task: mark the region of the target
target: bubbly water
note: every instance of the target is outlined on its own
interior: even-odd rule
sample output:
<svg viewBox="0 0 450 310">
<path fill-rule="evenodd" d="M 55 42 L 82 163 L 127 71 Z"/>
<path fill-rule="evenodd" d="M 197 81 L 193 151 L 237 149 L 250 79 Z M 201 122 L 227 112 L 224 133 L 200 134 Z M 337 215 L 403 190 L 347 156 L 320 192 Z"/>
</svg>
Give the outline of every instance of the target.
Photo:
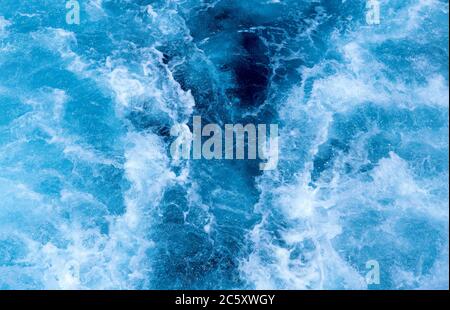
<svg viewBox="0 0 450 310">
<path fill-rule="evenodd" d="M 448 43 L 448 2 L 443 0 L 379 0 L 380 24 L 368 23 L 366 0 L 80 0 L 80 25 L 66 23 L 66 0 L 0 0 L 0 289 L 374 289 L 449 289 L 449 240 Z M 171 125 L 191 122 L 195 114 L 212 123 L 273 123 L 279 125 L 280 157 L 276 171 L 259 171 L 257 161 L 190 160 L 175 163 L 169 155 Z M 379 270 L 379 282 L 367 282 L 367 274 Z"/>
</svg>

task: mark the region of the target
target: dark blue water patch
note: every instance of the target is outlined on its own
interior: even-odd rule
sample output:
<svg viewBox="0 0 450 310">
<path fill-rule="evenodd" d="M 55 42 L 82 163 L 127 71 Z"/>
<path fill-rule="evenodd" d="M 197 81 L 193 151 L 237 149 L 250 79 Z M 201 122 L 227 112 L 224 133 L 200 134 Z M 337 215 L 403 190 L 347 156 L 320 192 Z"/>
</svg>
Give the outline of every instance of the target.
<svg viewBox="0 0 450 310">
<path fill-rule="evenodd" d="M 234 288 L 242 286 L 238 268 L 239 264 L 239 258 L 245 256 L 244 252 L 248 250 L 245 245 L 245 235 L 254 225 L 258 221 L 259 217 L 253 213 L 253 206 L 258 198 L 252 179 L 242 167 L 246 168 L 247 164 L 243 161 L 240 167 L 235 167 L 236 162 L 228 161 L 192 161 L 191 166 L 191 173 L 190 178 L 195 186 L 191 189 L 185 186 L 174 186 L 166 190 L 158 212 L 157 222 L 153 226 L 151 234 L 157 236 L 158 243 L 152 253 L 152 262 L 157 265 L 156 272 L 155 287 L 174 289 L 187 288 L 202 289 L 225 288 Z M 193 190 L 197 191 L 199 201 L 189 200 L 187 194 Z M 222 175 L 233 175 L 233 182 L 225 180 Z M 233 191 L 236 185 L 242 189 L 242 195 Z"/>
<path fill-rule="evenodd" d="M 256 35 L 252 33 L 242 33 L 240 44 L 242 48 L 242 52 L 234 61 L 231 65 L 235 74 L 236 86 L 230 93 L 238 97 L 240 105 L 246 107 L 258 106 L 264 103 L 267 97 L 267 89 L 269 85 L 270 67 L 270 60 L 267 55 L 268 51 L 262 40 Z M 229 99 L 233 102 L 233 97 Z"/>
<path fill-rule="evenodd" d="M 170 136 L 170 129 L 175 123 L 166 115 L 156 115 L 149 113 L 142 113 L 142 111 L 136 110 L 132 110 L 127 114 L 127 118 L 132 126 L 138 131 L 148 131 L 158 135 L 163 138 L 166 142 L 171 141 Z M 152 109 L 148 106 L 156 102 L 149 102 L 148 105 L 144 103 L 144 111 L 146 107 L 150 110 Z"/>
<path fill-rule="evenodd" d="M 338 1 L 330 1 L 326 3 L 313 3 L 290 1 L 288 5 L 258 3 L 258 9 L 250 10 L 247 4 L 235 1 L 220 2 L 208 8 L 197 7 L 186 4 L 189 14 L 186 14 L 186 22 L 194 41 L 205 53 L 219 72 L 219 83 L 225 87 L 228 99 L 235 107 L 238 112 L 242 114 L 245 110 L 260 106 L 267 100 L 269 93 L 278 94 L 292 85 L 301 82 L 301 77 L 297 69 L 303 65 L 314 65 L 326 54 L 327 48 L 326 43 L 327 39 L 337 28 L 344 31 L 338 24 L 350 17 L 361 16 L 364 6 L 362 2 L 355 5 Z M 292 59 L 292 53 L 299 53 L 307 56 L 307 59 Z M 318 27 L 310 29 L 313 20 L 318 23 Z M 302 32 L 308 32 L 310 36 L 300 37 Z M 277 89 L 272 91 L 271 82 Z M 275 62 L 279 64 L 276 68 L 272 67 Z M 181 82 L 182 77 L 176 79 Z M 282 44 L 284 48 L 279 49 Z"/>
<path fill-rule="evenodd" d="M 215 73 L 215 68 L 211 66 L 209 60 L 200 52 L 190 47 L 182 48 L 175 46 L 166 45 L 157 47 L 163 54 L 162 62 L 168 67 L 177 83 L 178 83 L 183 91 L 189 91 L 192 95 L 195 101 L 195 111 L 194 115 L 202 116 L 205 123 L 214 123 L 221 124 L 230 120 L 229 102 L 223 93 L 221 82 L 217 77 Z"/>
<path fill-rule="evenodd" d="M 172 186 L 171 186 L 165 190 L 163 197 L 162 202 L 159 207 L 159 211 L 161 214 L 163 222 L 167 220 L 165 214 L 167 214 L 171 219 L 175 214 L 180 214 L 178 211 L 182 213 L 187 212 L 189 207 L 188 198 L 187 188 L 177 184 Z M 182 218 L 183 219 L 182 223 L 184 223 L 184 214 Z M 172 212 L 172 211 L 173 208 L 178 209 Z"/>
<path fill-rule="evenodd" d="M 209 236 L 194 226 L 187 224 L 168 223 L 166 222 L 155 227 L 157 232 L 157 242 L 156 249 L 152 250 L 152 259 L 156 268 L 155 273 L 151 276 L 154 280 L 151 285 L 157 288 L 174 289 L 212 289 L 218 287 L 230 287 L 230 283 L 233 282 L 233 273 L 236 278 L 236 271 L 237 265 L 231 253 L 225 254 L 223 251 L 228 249 L 217 245 Z"/>
<path fill-rule="evenodd" d="M 243 18 L 243 14 L 239 9 L 234 6 L 233 1 L 228 1 L 228 3 L 224 1 L 218 3 L 214 6 L 207 9 L 201 8 L 193 8 L 186 17 L 186 21 L 189 28 L 194 39 L 198 42 L 224 32 L 229 31 L 235 31 L 244 28 L 246 25 L 249 26 L 249 18 Z"/>
<path fill-rule="evenodd" d="M 235 7 L 230 2 L 229 6 L 221 4 L 210 9 L 197 12 L 196 18 L 191 18 L 188 22 L 192 36 L 221 74 L 218 78 L 225 77 L 224 84 L 229 102 L 236 104 L 240 107 L 251 107 L 261 105 L 267 97 L 271 69 L 267 46 L 259 35 L 247 30 L 251 27 L 259 25 L 257 20 Z M 229 72 L 231 78 L 227 82 L 226 77 Z"/>
<path fill-rule="evenodd" d="M 174 185 L 165 190 L 164 196 L 157 212 L 150 237 L 157 241 L 155 248 L 151 250 L 152 263 L 155 267 L 155 273 L 151 275 L 154 280 L 151 285 L 157 288 L 175 289 L 192 288 L 214 288 L 213 283 L 208 283 L 208 275 L 217 269 L 217 256 L 213 241 L 207 234 L 204 229 L 209 219 L 208 213 L 200 206 L 188 201 L 188 188 L 178 185 Z"/>
</svg>

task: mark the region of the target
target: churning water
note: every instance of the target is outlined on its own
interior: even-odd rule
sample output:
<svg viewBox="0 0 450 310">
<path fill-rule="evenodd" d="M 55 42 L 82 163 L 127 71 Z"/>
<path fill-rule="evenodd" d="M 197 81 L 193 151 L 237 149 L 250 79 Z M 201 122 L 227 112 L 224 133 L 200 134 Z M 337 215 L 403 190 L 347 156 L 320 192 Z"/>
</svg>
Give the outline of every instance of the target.
<svg viewBox="0 0 450 310">
<path fill-rule="evenodd" d="M 380 23 L 368 23 L 365 0 L 80 0 L 80 24 L 67 24 L 66 0 L 0 0 L 0 289 L 240 289 L 422 289 L 448 289 L 449 185 L 448 96 L 448 0 L 379 0 Z M 185 123 L 190 127 L 195 114 L 208 122 L 221 125 L 229 123 L 279 124 L 279 158 L 277 170 L 261 171 L 256 160 L 197 160 L 173 161 L 169 154 L 171 126 Z M 379 269 L 379 283 L 365 281 L 373 265 Z"/>
</svg>

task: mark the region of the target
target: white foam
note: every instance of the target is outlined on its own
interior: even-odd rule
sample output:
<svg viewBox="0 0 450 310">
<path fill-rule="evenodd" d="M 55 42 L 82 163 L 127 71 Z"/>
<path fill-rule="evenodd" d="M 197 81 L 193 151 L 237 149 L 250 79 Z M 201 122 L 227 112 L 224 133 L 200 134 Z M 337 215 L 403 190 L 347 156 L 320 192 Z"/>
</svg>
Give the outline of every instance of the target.
<svg viewBox="0 0 450 310">
<path fill-rule="evenodd" d="M 423 59 L 414 64 L 419 76 L 426 76 L 427 80 L 425 84 L 418 78 L 412 82 L 403 79 L 403 75 L 399 74 L 397 79 L 391 78 L 392 69 L 372 54 L 373 46 L 394 39 L 407 39 L 413 42 L 423 38 L 415 32 L 423 27 L 424 15 L 431 16 L 441 9 L 448 11 L 448 5 L 437 1 L 419 1 L 410 9 L 406 6 L 398 12 L 398 18 L 383 18 L 380 27 L 365 27 L 343 37 L 336 35 L 331 42 L 344 61 L 339 63 L 332 60 L 326 60 L 310 68 L 301 68 L 303 81 L 314 80 L 310 94 L 305 88 L 305 83 L 293 89 L 287 101 L 281 104 L 278 113 L 284 125 L 280 137 L 289 137 L 289 143 L 283 143 L 280 152 L 280 166 L 290 170 L 298 168 L 294 181 L 285 182 L 282 172 L 267 172 L 259 179 L 260 201 L 256 208 L 263 216 L 263 221 L 247 236 L 254 250 L 240 265 L 242 276 L 253 287 L 264 289 L 279 288 L 303 289 L 344 288 L 350 289 L 367 288 L 363 273 L 346 256 L 346 245 L 335 243 L 343 238 L 358 255 L 374 255 L 364 248 L 370 241 L 363 238 L 356 240 L 349 238 L 345 228 L 355 223 L 346 221 L 348 217 L 365 212 L 375 212 L 390 219 L 376 228 L 387 240 L 377 240 L 388 247 L 401 238 L 409 238 L 398 232 L 402 217 L 420 217 L 442 228 L 448 220 L 448 203 L 439 193 L 448 192 L 445 186 L 448 173 L 427 179 L 418 179 L 407 161 L 394 152 L 389 153 L 388 157 L 381 159 L 367 177 L 364 173 L 346 173 L 346 163 L 350 163 L 355 170 L 369 163 L 367 141 L 381 132 L 375 125 L 353 138 L 348 153 L 335 154 L 333 166 L 325 171 L 312 188 L 310 176 L 314 168 L 314 159 L 321 145 L 328 140 L 334 113 L 344 114 L 369 103 L 389 109 L 403 109 L 411 111 L 418 107 L 429 106 L 440 109 L 448 107 L 448 83 L 442 75 L 423 73 L 437 71 L 437 67 Z M 436 267 L 426 274 L 412 276 L 412 270 L 399 270 L 397 287 L 402 286 L 417 288 L 417 282 L 428 283 L 434 287 L 448 287 L 448 278 L 445 282 L 438 274 L 443 262 L 448 261 L 448 253 L 435 261 Z M 438 150 L 449 148 L 445 133 L 440 137 L 431 129 L 421 129 L 420 134 L 416 132 L 401 132 L 403 144 L 416 143 L 418 138 Z M 303 261 L 290 255 L 296 248 L 304 246 L 305 242 L 314 244 L 313 249 L 302 248 Z M 280 226 L 275 237 L 270 232 L 276 224 L 268 222 L 279 220 Z M 408 27 L 400 25 L 409 17 Z M 294 128 L 300 128 L 300 134 L 294 132 Z M 397 236 L 396 240 L 388 239 L 392 235 Z M 391 201 L 385 205 L 382 201 Z M 383 251 L 381 246 L 377 251 Z M 362 267 L 365 262 L 359 262 Z"/>
<path fill-rule="evenodd" d="M 121 105 L 125 107 L 129 107 L 131 100 L 138 100 L 145 95 L 145 88 L 136 75 L 129 73 L 127 68 L 123 67 L 120 67 L 113 70 L 110 74 L 109 82 L 112 89 L 116 93 L 117 102 Z M 157 96 L 157 93 L 152 95 Z"/>
<path fill-rule="evenodd" d="M 100 20 L 105 17 L 107 16 L 107 15 L 102 6 L 103 4 L 103 0 L 89 0 L 86 4 L 85 9 L 89 17 L 89 20 L 93 22 Z"/>
<path fill-rule="evenodd" d="M 423 103 L 428 105 L 435 106 L 443 108 L 448 108 L 449 104 L 449 88 L 448 83 L 442 75 L 434 75 L 429 77 L 427 81 L 427 85 L 423 86 L 416 87 L 416 95 Z"/>
<path fill-rule="evenodd" d="M 2 16 L 0 16 L 0 39 L 2 39 L 6 37 L 9 33 L 10 32 L 6 29 L 11 25 L 11 22 L 6 19 Z"/>
</svg>

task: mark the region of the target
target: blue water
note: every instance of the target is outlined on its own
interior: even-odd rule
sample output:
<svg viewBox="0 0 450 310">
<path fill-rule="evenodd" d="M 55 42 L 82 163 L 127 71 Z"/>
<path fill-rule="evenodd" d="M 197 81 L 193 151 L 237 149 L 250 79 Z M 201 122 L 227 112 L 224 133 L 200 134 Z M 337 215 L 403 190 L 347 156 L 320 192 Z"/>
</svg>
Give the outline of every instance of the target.
<svg viewBox="0 0 450 310">
<path fill-rule="evenodd" d="M 314 289 L 449 289 L 449 185 L 448 101 L 449 97 L 448 2 L 441 0 L 381 0 L 380 25 L 366 24 L 366 0 L 81 0 L 80 25 L 67 25 L 65 0 L 0 0 L 0 289 Z M 260 172 L 256 161 L 173 161 L 168 153 L 170 142 L 169 128 L 176 123 L 190 123 L 195 114 L 213 123 L 275 123 L 280 127 L 280 158 L 277 170 Z M 379 262 L 380 284 L 367 283 L 367 261 Z"/>
</svg>

